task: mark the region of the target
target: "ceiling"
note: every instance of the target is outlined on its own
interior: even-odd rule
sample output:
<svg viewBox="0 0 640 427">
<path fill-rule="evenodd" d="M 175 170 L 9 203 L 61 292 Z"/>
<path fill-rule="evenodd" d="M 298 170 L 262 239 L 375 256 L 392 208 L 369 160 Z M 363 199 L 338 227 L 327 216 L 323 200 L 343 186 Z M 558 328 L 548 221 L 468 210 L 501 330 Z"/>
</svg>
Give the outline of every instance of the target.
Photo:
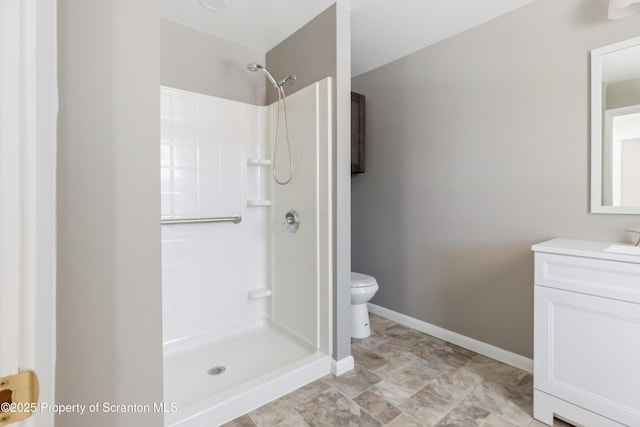
<svg viewBox="0 0 640 427">
<path fill-rule="evenodd" d="M 602 80 L 607 83 L 614 83 L 634 79 L 638 79 L 640 67 L 640 45 L 636 45 L 606 53 L 602 57 Z"/>
<path fill-rule="evenodd" d="M 352 12 L 351 17 L 351 33 L 352 77 L 378 67 L 532 2 L 532 0 L 350 0 Z M 304 25 L 336 1 L 334 0 L 228 0 L 228 7 L 222 10 L 213 11 L 202 7 L 197 0 L 161 0 L 161 16 L 200 31 L 266 52 Z"/>
</svg>

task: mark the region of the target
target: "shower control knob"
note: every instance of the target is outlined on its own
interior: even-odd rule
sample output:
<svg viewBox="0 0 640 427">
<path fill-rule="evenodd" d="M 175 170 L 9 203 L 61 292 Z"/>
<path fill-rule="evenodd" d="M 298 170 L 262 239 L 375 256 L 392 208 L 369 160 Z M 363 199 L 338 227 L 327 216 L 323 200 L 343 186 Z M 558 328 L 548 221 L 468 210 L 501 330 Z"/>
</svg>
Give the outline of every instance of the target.
<svg viewBox="0 0 640 427">
<path fill-rule="evenodd" d="M 289 210 L 285 215 L 285 220 L 282 225 L 286 225 L 288 231 L 292 233 L 294 233 L 298 231 L 300 220 L 299 216 L 297 212 L 293 210 Z"/>
</svg>

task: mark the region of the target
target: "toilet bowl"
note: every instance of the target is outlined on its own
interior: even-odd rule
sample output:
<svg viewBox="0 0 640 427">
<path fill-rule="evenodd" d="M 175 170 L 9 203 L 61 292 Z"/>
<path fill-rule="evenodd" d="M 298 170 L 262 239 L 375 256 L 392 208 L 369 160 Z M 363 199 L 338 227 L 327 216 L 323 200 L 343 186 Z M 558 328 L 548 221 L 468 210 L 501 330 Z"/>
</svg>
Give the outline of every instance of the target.
<svg viewBox="0 0 640 427">
<path fill-rule="evenodd" d="M 351 305 L 352 312 L 351 333 L 351 337 L 360 339 L 369 337 L 371 333 L 367 303 L 375 294 L 378 290 L 379 286 L 375 278 L 371 276 L 362 273 L 352 272 L 350 285 Z"/>
</svg>

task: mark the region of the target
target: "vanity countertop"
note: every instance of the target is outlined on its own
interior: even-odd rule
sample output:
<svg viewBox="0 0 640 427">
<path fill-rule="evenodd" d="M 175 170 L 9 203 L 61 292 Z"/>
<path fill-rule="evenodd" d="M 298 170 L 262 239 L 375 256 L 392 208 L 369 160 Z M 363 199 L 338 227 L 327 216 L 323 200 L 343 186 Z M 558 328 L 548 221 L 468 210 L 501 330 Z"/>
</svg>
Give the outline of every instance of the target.
<svg viewBox="0 0 640 427">
<path fill-rule="evenodd" d="M 612 246 L 633 248 L 635 245 L 610 242 L 595 241 L 558 238 L 550 240 L 533 245 L 531 249 L 535 252 L 575 256 L 579 257 L 603 259 L 608 260 L 627 262 L 640 264 L 640 255 L 628 254 L 618 252 L 606 251 Z"/>
</svg>

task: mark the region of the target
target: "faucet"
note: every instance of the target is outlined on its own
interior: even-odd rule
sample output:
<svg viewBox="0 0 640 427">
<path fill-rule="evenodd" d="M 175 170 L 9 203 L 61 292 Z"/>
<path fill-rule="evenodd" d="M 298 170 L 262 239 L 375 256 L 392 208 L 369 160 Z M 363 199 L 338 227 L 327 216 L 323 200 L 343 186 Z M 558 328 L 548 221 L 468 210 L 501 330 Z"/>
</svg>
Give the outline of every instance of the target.
<svg viewBox="0 0 640 427">
<path fill-rule="evenodd" d="M 627 229 L 624 231 L 628 232 L 635 233 L 639 235 L 639 237 L 635 244 L 636 247 L 639 247 L 640 245 L 640 231 L 631 229 Z"/>
</svg>

